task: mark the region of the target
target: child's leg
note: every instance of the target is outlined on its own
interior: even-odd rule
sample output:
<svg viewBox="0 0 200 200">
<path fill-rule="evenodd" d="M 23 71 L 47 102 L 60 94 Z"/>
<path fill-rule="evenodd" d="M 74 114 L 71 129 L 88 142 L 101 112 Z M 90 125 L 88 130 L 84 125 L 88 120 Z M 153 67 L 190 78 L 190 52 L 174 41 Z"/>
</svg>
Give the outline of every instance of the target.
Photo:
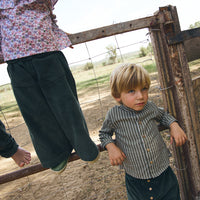
<svg viewBox="0 0 200 200">
<path fill-rule="evenodd" d="M 161 176 L 163 176 L 163 181 L 161 181 L 159 182 L 160 190 L 162 195 L 160 199 L 163 200 L 180 200 L 180 195 L 178 182 L 176 176 L 172 170 L 170 166 Z"/>
<path fill-rule="evenodd" d="M 41 90 L 38 80 L 37 74 L 32 63 L 32 57 L 28 57 L 25 59 L 21 59 L 17 61 L 12 61 L 8 63 L 8 71 L 15 96 L 20 109 L 26 123 L 28 127 L 31 138 L 37 154 L 40 160 L 43 167 L 50 168 L 55 167 L 61 163 L 61 162 L 69 157 L 71 152 L 73 148 L 60 127 Z"/>
<path fill-rule="evenodd" d="M 48 104 L 61 128 L 75 150 L 82 160 L 87 161 L 91 161 L 95 160 L 98 156 L 98 150 L 96 146 L 89 136 L 89 134 L 85 120 L 81 109 L 78 100 L 76 90 L 75 82 L 70 70 L 67 62 L 65 58 L 61 52 L 56 52 L 54 55 L 50 56 L 48 60 L 39 58 L 34 60 L 34 66 L 38 68 L 36 70 L 40 77 L 40 86 L 43 93 Z M 48 69 L 49 73 L 45 73 Z"/>
<path fill-rule="evenodd" d="M 163 200 L 180 200 L 180 198 L 178 182 L 175 175 L 170 167 L 169 167 L 159 176 L 155 178 L 147 179 L 137 179 L 127 174 L 126 175 L 125 180 L 126 178 L 126 184 L 128 200 L 150 199 Z"/>
<path fill-rule="evenodd" d="M 12 157 L 12 158 L 19 167 L 23 167 L 25 164 L 29 164 L 31 160 L 31 156 L 30 152 L 27 151 L 20 147 L 18 147 L 17 151 Z"/>
<path fill-rule="evenodd" d="M 147 199 L 146 195 L 142 193 L 144 192 L 143 189 L 142 184 L 141 186 L 140 180 L 133 177 L 126 173 L 125 178 L 126 187 L 128 200 L 132 200 Z"/>
<path fill-rule="evenodd" d="M 56 52 L 43 56 L 37 55 L 24 60 L 24 59 L 15 63 L 9 62 L 8 69 L 14 93 L 23 116 L 29 129 L 34 146 L 43 166 L 53 168 L 55 167 L 68 158 L 73 148 L 75 149 L 78 154 L 83 160 L 88 161 L 94 160 L 98 155 L 98 149 L 89 136 L 85 121 L 77 99 L 73 78 L 66 62 L 60 52 Z"/>
<path fill-rule="evenodd" d="M 44 94 L 60 125 L 60 126 L 64 131 L 66 136 L 69 140 L 76 152 L 82 160 L 87 161 L 97 161 L 99 153 L 97 147 L 94 142 L 90 138 L 86 122 L 79 104 L 77 94 L 76 87 L 74 79 L 67 62 L 62 52 L 56 52 L 52 59 L 54 59 L 57 71 L 60 71 L 61 75 L 64 71 L 64 76 L 59 77 L 54 83 L 53 87 L 47 87 L 46 83 L 48 83 L 47 77 L 43 77 L 43 81 L 41 87 Z M 40 70 L 40 74 L 44 74 L 44 71 L 41 72 L 41 68 L 38 68 L 38 73 Z M 49 59 L 50 63 L 46 65 L 49 70 L 49 64 L 54 61 L 50 60 Z M 56 96 L 56 99 L 51 97 Z M 51 73 L 55 75 L 55 72 Z M 55 67 L 52 68 L 55 70 Z"/>
</svg>

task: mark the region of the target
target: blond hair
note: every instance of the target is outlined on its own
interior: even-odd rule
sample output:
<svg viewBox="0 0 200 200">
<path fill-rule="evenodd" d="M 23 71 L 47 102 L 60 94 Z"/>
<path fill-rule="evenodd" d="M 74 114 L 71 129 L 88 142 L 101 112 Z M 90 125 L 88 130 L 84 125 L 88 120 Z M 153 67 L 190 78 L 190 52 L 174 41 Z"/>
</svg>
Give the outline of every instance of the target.
<svg viewBox="0 0 200 200">
<path fill-rule="evenodd" d="M 128 64 L 123 64 L 116 68 L 114 70 L 111 74 L 110 79 L 110 81 L 111 93 L 114 98 L 119 98 L 122 92 L 126 92 L 130 90 L 134 89 L 138 87 L 144 88 L 145 87 L 149 89 L 150 85 L 150 77 L 147 71 L 142 67 L 135 64 L 131 64 L 127 63 Z"/>
</svg>

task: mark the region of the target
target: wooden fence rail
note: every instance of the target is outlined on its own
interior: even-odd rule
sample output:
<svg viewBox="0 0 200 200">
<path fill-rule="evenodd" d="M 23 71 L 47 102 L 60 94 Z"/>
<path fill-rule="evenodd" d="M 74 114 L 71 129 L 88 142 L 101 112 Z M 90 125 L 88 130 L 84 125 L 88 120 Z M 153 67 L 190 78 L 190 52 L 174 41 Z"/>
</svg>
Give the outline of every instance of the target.
<svg viewBox="0 0 200 200">
<path fill-rule="evenodd" d="M 44 168 L 40 163 L 38 164 L 27 167 L 21 169 L 10 173 L 5 174 L 0 176 L 0 185 L 5 183 L 19 179 L 30 175 L 47 170 L 49 168 Z M 70 157 L 69 158 L 68 162 L 71 162 L 80 159 L 80 158 L 76 153 L 72 153 Z M 105 151 L 105 150 L 99 143 L 97 146 L 100 152 Z M 162 131 L 167 129 L 163 126 L 158 125 L 159 132 L 160 131 Z"/>
<path fill-rule="evenodd" d="M 36 173 L 41 172 L 47 170 L 48 170 L 48 168 L 44 168 L 40 163 L 38 164 L 27 167 L 21 169 L 10 173 L 5 174 L 0 176 L 0 184 L 2 184 L 19 179 L 27 176 L 32 175 Z M 70 157 L 69 158 L 68 162 L 70 162 L 80 159 L 80 158 L 76 153 L 72 153 Z M 97 145 L 98 148 L 100 152 L 105 150 L 99 145 Z"/>
</svg>

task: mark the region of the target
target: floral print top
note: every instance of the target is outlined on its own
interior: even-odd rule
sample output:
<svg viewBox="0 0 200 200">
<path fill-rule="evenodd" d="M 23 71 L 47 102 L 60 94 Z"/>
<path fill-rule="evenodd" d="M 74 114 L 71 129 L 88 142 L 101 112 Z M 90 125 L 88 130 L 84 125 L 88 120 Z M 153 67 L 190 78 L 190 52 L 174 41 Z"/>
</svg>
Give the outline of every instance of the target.
<svg viewBox="0 0 200 200">
<path fill-rule="evenodd" d="M 57 27 L 56 22 L 56 16 L 52 12 L 53 9 L 58 0 L 0 0 L 0 63 L 10 60 L 16 59 L 32 55 L 52 51 L 61 50 L 71 45 L 71 43 L 66 33 Z"/>
</svg>

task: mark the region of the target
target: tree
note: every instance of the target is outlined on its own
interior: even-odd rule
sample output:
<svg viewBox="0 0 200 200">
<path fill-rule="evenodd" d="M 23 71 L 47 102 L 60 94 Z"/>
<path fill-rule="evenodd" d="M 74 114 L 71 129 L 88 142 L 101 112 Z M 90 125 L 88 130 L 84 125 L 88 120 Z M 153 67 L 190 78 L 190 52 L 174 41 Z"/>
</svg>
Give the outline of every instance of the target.
<svg viewBox="0 0 200 200">
<path fill-rule="evenodd" d="M 116 63 L 117 53 L 117 51 L 115 50 L 117 50 L 115 46 L 113 45 L 109 45 L 105 48 L 109 51 L 107 52 L 108 56 L 108 64 L 112 64 Z"/>
<path fill-rule="evenodd" d="M 195 28 L 199 28 L 200 26 L 200 21 L 199 21 L 195 22 L 195 23 L 190 25 L 189 28 L 191 29 Z"/>
<path fill-rule="evenodd" d="M 147 54 L 147 48 L 143 47 L 140 48 L 139 57 L 145 57 Z"/>
<path fill-rule="evenodd" d="M 139 57 L 144 57 L 148 55 L 146 54 L 153 54 L 153 50 L 152 45 L 150 42 L 146 48 L 145 47 L 141 47 L 139 53 Z"/>
</svg>

